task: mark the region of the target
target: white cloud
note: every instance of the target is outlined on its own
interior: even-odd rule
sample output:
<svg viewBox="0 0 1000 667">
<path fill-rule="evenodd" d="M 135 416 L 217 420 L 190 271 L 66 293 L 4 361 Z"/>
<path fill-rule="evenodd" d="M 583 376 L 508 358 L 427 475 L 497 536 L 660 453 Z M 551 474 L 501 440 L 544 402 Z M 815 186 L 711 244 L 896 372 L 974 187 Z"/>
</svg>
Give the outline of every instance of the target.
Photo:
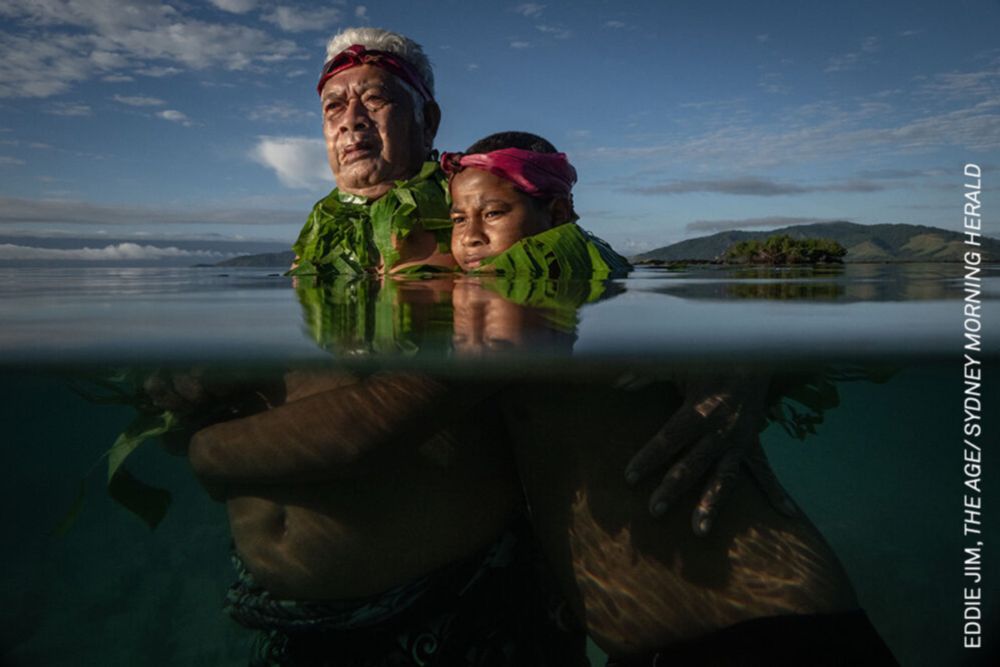
<svg viewBox="0 0 1000 667">
<path fill-rule="evenodd" d="M 510 42 L 510 47 L 516 49 L 524 49 L 530 47 L 530 43 L 525 41 L 520 41 L 516 40 Z"/>
<path fill-rule="evenodd" d="M 102 70 L 110 70 L 125 67 L 130 64 L 128 59 L 120 53 L 98 49 L 91 52 L 89 56 L 89 60 Z"/>
<path fill-rule="evenodd" d="M 54 104 L 48 107 L 45 111 L 50 114 L 61 116 L 74 117 L 88 116 L 91 115 L 91 108 L 88 104 L 63 102 Z"/>
<path fill-rule="evenodd" d="M 14 31 L 0 34 L 0 97 L 44 97 L 61 93 L 95 76 L 119 77 L 134 73 L 153 76 L 179 72 L 181 68 L 199 69 L 213 67 L 240 70 L 278 56 L 288 56 L 300 52 L 295 43 L 285 40 L 276 40 L 261 30 L 230 23 L 212 23 L 188 17 L 172 6 L 149 0 L 5 0 L 0 5 L 0 16 L 12 20 Z M 75 28 L 73 35 L 52 29 Z"/>
<path fill-rule="evenodd" d="M 244 227 L 248 225 L 297 223 L 301 221 L 302 211 L 298 209 L 278 209 L 263 201 L 254 202 L 254 197 L 243 198 L 243 208 L 231 207 L 218 209 L 174 210 L 157 207 L 141 207 L 121 205 L 106 205 L 71 199 L 29 199 L 0 196 L 0 229 L 7 233 L 11 227 L 43 227 L 48 230 L 57 225 L 96 225 L 100 226 L 146 224 L 160 229 L 164 225 L 183 224 L 237 225 Z M 50 179 L 46 182 L 54 182 L 60 179 Z"/>
<path fill-rule="evenodd" d="M 129 82 L 134 81 L 133 77 L 126 75 L 114 74 L 102 77 L 101 80 L 105 82 L 115 83 L 122 82 Z"/>
<path fill-rule="evenodd" d="M 918 119 L 897 127 L 876 128 L 857 131 L 856 136 L 858 145 L 875 144 L 896 146 L 903 150 L 920 150 L 945 146 L 960 146 L 977 151 L 1000 150 L 1000 124 L 997 120 L 1000 115 L 1000 97 L 978 103 L 971 107 L 951 111 Z"/>
<path fill-rule="evenodd" d="M 135 71 L 136 74 L 153 78 L 162 78 L 179 74 L 182 70 L 174 67 L 156 66 L 142 68 Z"/>
<path fill-rule="evenodd" d="M 756 228 L 770 228 L 812 224 L 820 222 L 827 222 L 831 220 L 820 218 L 808 217 L 767 216 L 767 217 L 736 219 L 698 220 L 688 223 L 684 230 L 688 232 L 715 232 L 739 229 Z"/>
<path fill-rule="evenodd" d="M 189 118 L 182 112 L 175 110 L 165 110 L 156 113 L 157 117 L 173 122 L 179 123 L 187 127 L 191 126 L 192 124 Z"/>
<path fill-rule="evenodd" d="M 767 33 L 756 34 L 755 38 L 757 42 L 762 43 L 768 42 L 771 36 Z"/>
<path fill-rule="evenodd" d="M 562 27 L 546 25 L 535 25 L 537 30 L 543 33 L 552 35 L 555 39 L 568 39 L 573 34 L 569 29 Z"/>
<path fill-rule="evenodd" d="M 612 29 L 621 29 L 625 28 L 627 24 L 625 22 L 618 20 L 610 20 L 603 23 L 604 27 Z"/>
<path fill-rule="evenodd" d="M 526 17 L 533 17 L 541 14 L 544 9 L 545 9 L 546 5 L 531 3 L 522 3 L 512 8 L 513 11 Z"/>
<path fill-rule="evenodd" d="M 25 161 L 18 158 L 13 157 L 9 156 L 0 156 L 0 167 L 7 166 L 14 166 L 21 165 L 25 164 Z"/>
<path fill-rule="evenodd" d="M 884 190 L 886 186 L 867 180 L 861 180 L 815 184 L 805 184 L 793 182 L 785 182 L 753 176 L 723 179 L 693 179 L 673 181 L 647 186 L 625 188 L 626 191 L 646 195 L 666 195 L 696 193 L 717 193 L 722 194 L 766 197 L 808 194 L 820 192 L 866 193 Z"/>
<path fill-rule="evenodd" d="M 232 13 L 241 14 L 248 12 L 256 8 L 258 4 L 258 0 L 209 0 L 210 3 L 219 9 Z"/>
<path fill-rule="evenodd" d="M 313 111 L 294 106 L 286 102 L 277 102 L 272 104 L 261 106 L 251 110 L 247 116 L 250 120 L 274 122 L 299 120 L 313 117 L 316 115 Z"/>
<path fill-rule="evenodd" d="M 130 106 L 138 107 L 155 106 L 160 106 L 166 103 L 165 101 L 157 98 L 139 95 L 135 96 L 114 95 L 113 99 L 118 102 Z"/>
<path fill-rule="evenodd" d="M 273 170 L 281 183 L 287 187 L 301 189 L 322 190 L 331 188 L 331 179 L 324 142 L 320 139 L 297 137 L 273 137 L 265 136 L 259 138 L 258 144 L 252 149 L 250 155 L 253 160 Z"/>
<path fill-rule="evenodd" d="M 288 53 L 295 50 L 294 44 L 287 42 L 275 42 L 264 32 L 242 26 L 213 24 L 194 21 L 168 25 L 155 30 L 132 32 L 117 37 L 122 47 L 142 58 L 170 59 L 194 69 L 200 69 L 211 66 L 219 66 L 232 70 L 241 70 L 246 68 L 256 59 L 276 53 Z"/>
<path fill-rule="evenodd" d="M 994 69 L 966 72 L 952 72 L 937 74 L 920 88 L 919 92 L 934 98 L 945 98 L 949 100 L 963 100 L 988 98 L 1000 90 L 1000 67 Z"/>
<path fill-rule="evenodd" d="M 9 244 L 0 244 L 0 260 L 74 260 L 97 261 L 144 260 L 190 257 L 215 258 L 225 256 L 220 252 L 202 250 L 183 250 L 174 246 L 162 247 L 125 242 L 100 248 L 57 249 Z"/>
<path fill-rule="evenodd" d="M 288 6 L 276 6 L 273 11 L 260 17 L 266 21 L 272 23 L 289 32 L 299 32 L 324 30 L 338 21 L 340 17 L 340 11 L 335 8 L 311 9 L 299 9 Z"/>
<path fill-rule="evenodd" d="M 829 72 L 836 72 L 856 69 L 862 65 L 872 54 L 879 50 L 879 38 L 871 36 L 864 39 L 859 49 L 851 52 L 829 58 L 827 66 L 824 71 Z"/>
<path fill-rule="evenodd" d="M 1000 96 L 970 106 L 908 118 L 891 106 L 881 106 L 865 99 L 853 99 L 842 103 L 823 102 L 792 107 L 772 115 L 771 123 L 761 123 L 745 116 L 738 108 L 727 114 L 728 118 L 709 125 L 703 131 L 670 134 L 659 140 L 647 139 L 643 145 L 602 147 L 578 152 L 587 159 L 606 160 L 621 159 L 644 160 L 647 165 L 686 163 L 690 169 L 717 173 L 721 170 L 750 172 L 782 165 L 809 164 L 828 164 L 836 160 L 875 152 L 882 157 L 932 152 L 943 148 L 954 147 L 977 152 L 1000 149 Z M 636 185 L 633 174 L 625 174 L 624 183 Z"/>
<path fill-rule="evenodd" d="M 646 240 L 627 238 L 614 244 L 615 248 L 622 252 L 627 256 L 631 256 L 655 249 L 664 245 L 662 232 L 658 231 L 658 241 L 654 242 Z"/>
<path fill-rule="evenodd" d="M 356 18 L 363 20 L 368 20 L 367 11 L 367 7 L 364 5 L 358 5 L 355 9 L 354 13 Z"/>
<path fill-rule="evenodd" d="M 767 93 L 778 94 L 787 94 L 790 90 L 784 81 L 784 76 L 778 72 L 764 72 L 761 76 L 758 86 Z"/>
<path fill-rule="evenodd" d="M 30 37 L 0 32 L 0 98 L 27 97 L 46 97 L 65 92 L 76 82 L 85 80 L 98 68 L 96 64 L 84 58 L 67 57 L 68 54 L 85 52 L 88 47 L 88 39 L 79 36 L 53 35 L 44 41 L 38 41 Z"/>
</svg>

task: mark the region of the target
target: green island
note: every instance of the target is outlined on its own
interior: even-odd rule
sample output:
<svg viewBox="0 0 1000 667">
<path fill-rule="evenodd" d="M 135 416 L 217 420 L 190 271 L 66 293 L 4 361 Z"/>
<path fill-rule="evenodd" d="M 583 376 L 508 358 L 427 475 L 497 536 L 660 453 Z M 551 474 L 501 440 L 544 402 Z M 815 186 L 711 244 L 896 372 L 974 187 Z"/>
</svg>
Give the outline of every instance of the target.
<svg viewBox="0 0 1000 667">
<path fill-rule="evenodd" d="M 831 239 L 821 238 L 794 238 L 786 234 L 777 234 L 769 237 L 762 241 L 758 239 L 749 239 L 737 242 L 727 248 L 720 259 L 727 264 L 755 264 L 778 265 L 832 263 L 842 263 L 847 251 L 841 244 Z"/>
</svg>

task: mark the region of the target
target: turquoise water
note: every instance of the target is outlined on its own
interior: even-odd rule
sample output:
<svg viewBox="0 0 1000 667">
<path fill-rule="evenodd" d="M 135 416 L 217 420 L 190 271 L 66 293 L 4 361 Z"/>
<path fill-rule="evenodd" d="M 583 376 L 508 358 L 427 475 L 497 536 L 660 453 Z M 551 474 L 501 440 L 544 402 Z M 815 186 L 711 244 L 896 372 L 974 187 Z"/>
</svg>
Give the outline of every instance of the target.
<svg viewBox="0 0 1000 667">
<path fill-rule="evenodd" d="M 86 474 L 134 415 L 129 407 L 96 405 L 71 391 L 71 381 L 117 366 L 220 363 L 227 366 L 379 365 L 521 379 L 560 373 L 570 378 L 626 373 L 656 377 L 676 369 L 723 368 L 749 360 L 771 373 L 832 362 L 893 365 L 895 372 L 886 383 L 850 382 L 839 384 L 840 406 L 826 411 L 817 434 L 800 443 L 772 425 L 763 437 L 777 474 L 841 558 L 873 622 L 904 665 L 975 665 L 974 656 L 961 649 L 961 267 L 945 265 L 866 265 L 835 271 L 642 271 L 615 284 L 531 297 L 509 286 L 468 285 L 472 316 L 459 320 L 456 291 L 426 282 L 402 287 L 386 299 L 387 290 L 361 289 L 371 301 L 363 307 L 292 286 L 275 271 L 246 269 L 221 275 L 218 269 L 81 269 L 0 273 L 0 393 L 10 471 L 1 504 L 7 535 L 2 573 L 3 617 L 0 632 L 4 664 L 237 665 L 245 661 L 250 636 L 219 611 L 230 578 L 228 525 L 222 506 L 209 500 L 183 460 L 154 445 L 142 447 L 128 462 L 136 476 L 172 491 L 172 503 L 162 523 L 153 531 L 109 499 L 103 488 L 102 467 Z M 994 267 L 984 285 L 986 346 L 985 443 L 996 443 L 1000 362 L 994 331 L 1000 331 L 1000 273 Z M 995 590 L 1000 568 L 991 551 L 1000 531 L 995 508 L 988 506 L 984 580 Z M 63 537 L 51 533 L 74 500 L 82 477 L 87 478 L 84 504 L 75 524 Z M 1000 467 L 987 461 L 984 487 L 996 488 Z M 995 598 L 987 603 L 987 628 L 997 626 Z"/>
</svg>

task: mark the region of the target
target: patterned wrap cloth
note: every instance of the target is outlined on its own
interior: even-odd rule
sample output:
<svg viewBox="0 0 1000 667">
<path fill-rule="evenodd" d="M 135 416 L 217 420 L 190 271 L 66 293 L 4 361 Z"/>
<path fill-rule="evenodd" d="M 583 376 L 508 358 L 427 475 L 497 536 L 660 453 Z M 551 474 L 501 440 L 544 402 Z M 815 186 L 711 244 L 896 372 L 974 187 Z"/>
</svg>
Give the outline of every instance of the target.
<svg viewBox="0 0 1000 667">
<path fill-rule="evenodd" d="M 254 641 L 252 667 L 527 667 L 587 666 L 584 633 L 560 596 L 554 593 L 539 552 L 526 521 L 521 520 L 505 532 L 497 542 L 467 558 L 369 598 L 344 601 L 295 601 L 276 599 L 256 583 L 239 558 L 234 555 L 238 578 L 227 594 L 227 611 L 239 624 L 261 631 Z"/>
</svg>

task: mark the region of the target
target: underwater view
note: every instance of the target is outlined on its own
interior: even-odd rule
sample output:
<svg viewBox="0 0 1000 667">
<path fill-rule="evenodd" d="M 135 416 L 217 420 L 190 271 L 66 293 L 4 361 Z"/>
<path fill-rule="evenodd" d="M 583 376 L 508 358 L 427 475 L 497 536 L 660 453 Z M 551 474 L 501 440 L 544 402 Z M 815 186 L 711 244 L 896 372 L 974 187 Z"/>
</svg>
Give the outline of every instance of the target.
<svg viewBox="0 0 1000 667">
<path fill-rule="evenodd" d="M 0 505 L 8 532 L 3 567 L 0 663 L 7 665 L 245 665 L 260 638 L 229 616 L 248 617 L 253 588 L 235 589 L 234 548 L 271 589 L 300 599 L 303 582 L 330 568 L 330 589 L 312 588 L 313 599 L 361 598 L 440 561 L 447 550 L 489 544 L 497 522 L 522 501 L 569 606 L 591 626 L 590 664 L 603 664 L 604 648 L 635 639 L 634 626 L 670 618 L 693 628 L 742 608 L 784 611 L 791 590 L 823 599 L 855 599 L 901 665 L 988 664 L 990 645 L 975 655 L 961 649 L 967 541 L 963 536 L 963 275 L 959 264 L 851 264 L 825 268 L 642 267 L 623 279 L 563 281 L 444 275 L 421 279 L 350 278 L 319 285 L 282 276 L 282 268 L 0 268 L 0 383 L 10 471 Z M 694 536 L 689 519 L 703 485 L 670 498 L 675 507 L 655 518 L 646 507 L 667 467 L 656 467 L 636 484 L 625 481 L 630 458 L 684 405 L 677 388 L 733 376 L 757 378 L 763 422 L 760 439 L 775 476 L 797 505 L 795 522 L 773 510 L 746 474 L 722 502 L 707 536 Z M 990 338 L 1000 326 L 1000 267 L 988 266 L 982 281 L 983 443 L 996 442 L 990 415 L 1000 414 L 993 376 L 1000 372 L 1000 350 Z M 285 472 L 279 460 L 239 455 L 258 440 L 294 448 L 324 428 L 360 452 L 370 441 L 392 445 L 338 461 L 315 460 Z M 279 522 L 309 547 L 293 554 L 271 548 L 256 523 L 267 501 L 287 507 Z M 361 562 L 337 545 L 337 534 L 383 546 Z M 1000 576 L 1000 568 L 986 545 L 980 574 L 986 588 Z M 441 465 L 462 472 L 459 482 L 415 460 L 414 447 Z M 995 544 L 1000 528 L 988 507 L 981 542 Z M 349 473 L 321 482 L 308 469 L 335 464 Z M 985 450 L 981 487 L 1000 482 Z M 985 596 L 982 627 L 996 623 L 996 603 Z M 371 390 L 360 397 L 337 392 L 360 382 Z M 303 481 L 286 488 L 272 482 L 283 475 Z M 431 436 L 454 421 L 455 437 Z"/>
</svg>

